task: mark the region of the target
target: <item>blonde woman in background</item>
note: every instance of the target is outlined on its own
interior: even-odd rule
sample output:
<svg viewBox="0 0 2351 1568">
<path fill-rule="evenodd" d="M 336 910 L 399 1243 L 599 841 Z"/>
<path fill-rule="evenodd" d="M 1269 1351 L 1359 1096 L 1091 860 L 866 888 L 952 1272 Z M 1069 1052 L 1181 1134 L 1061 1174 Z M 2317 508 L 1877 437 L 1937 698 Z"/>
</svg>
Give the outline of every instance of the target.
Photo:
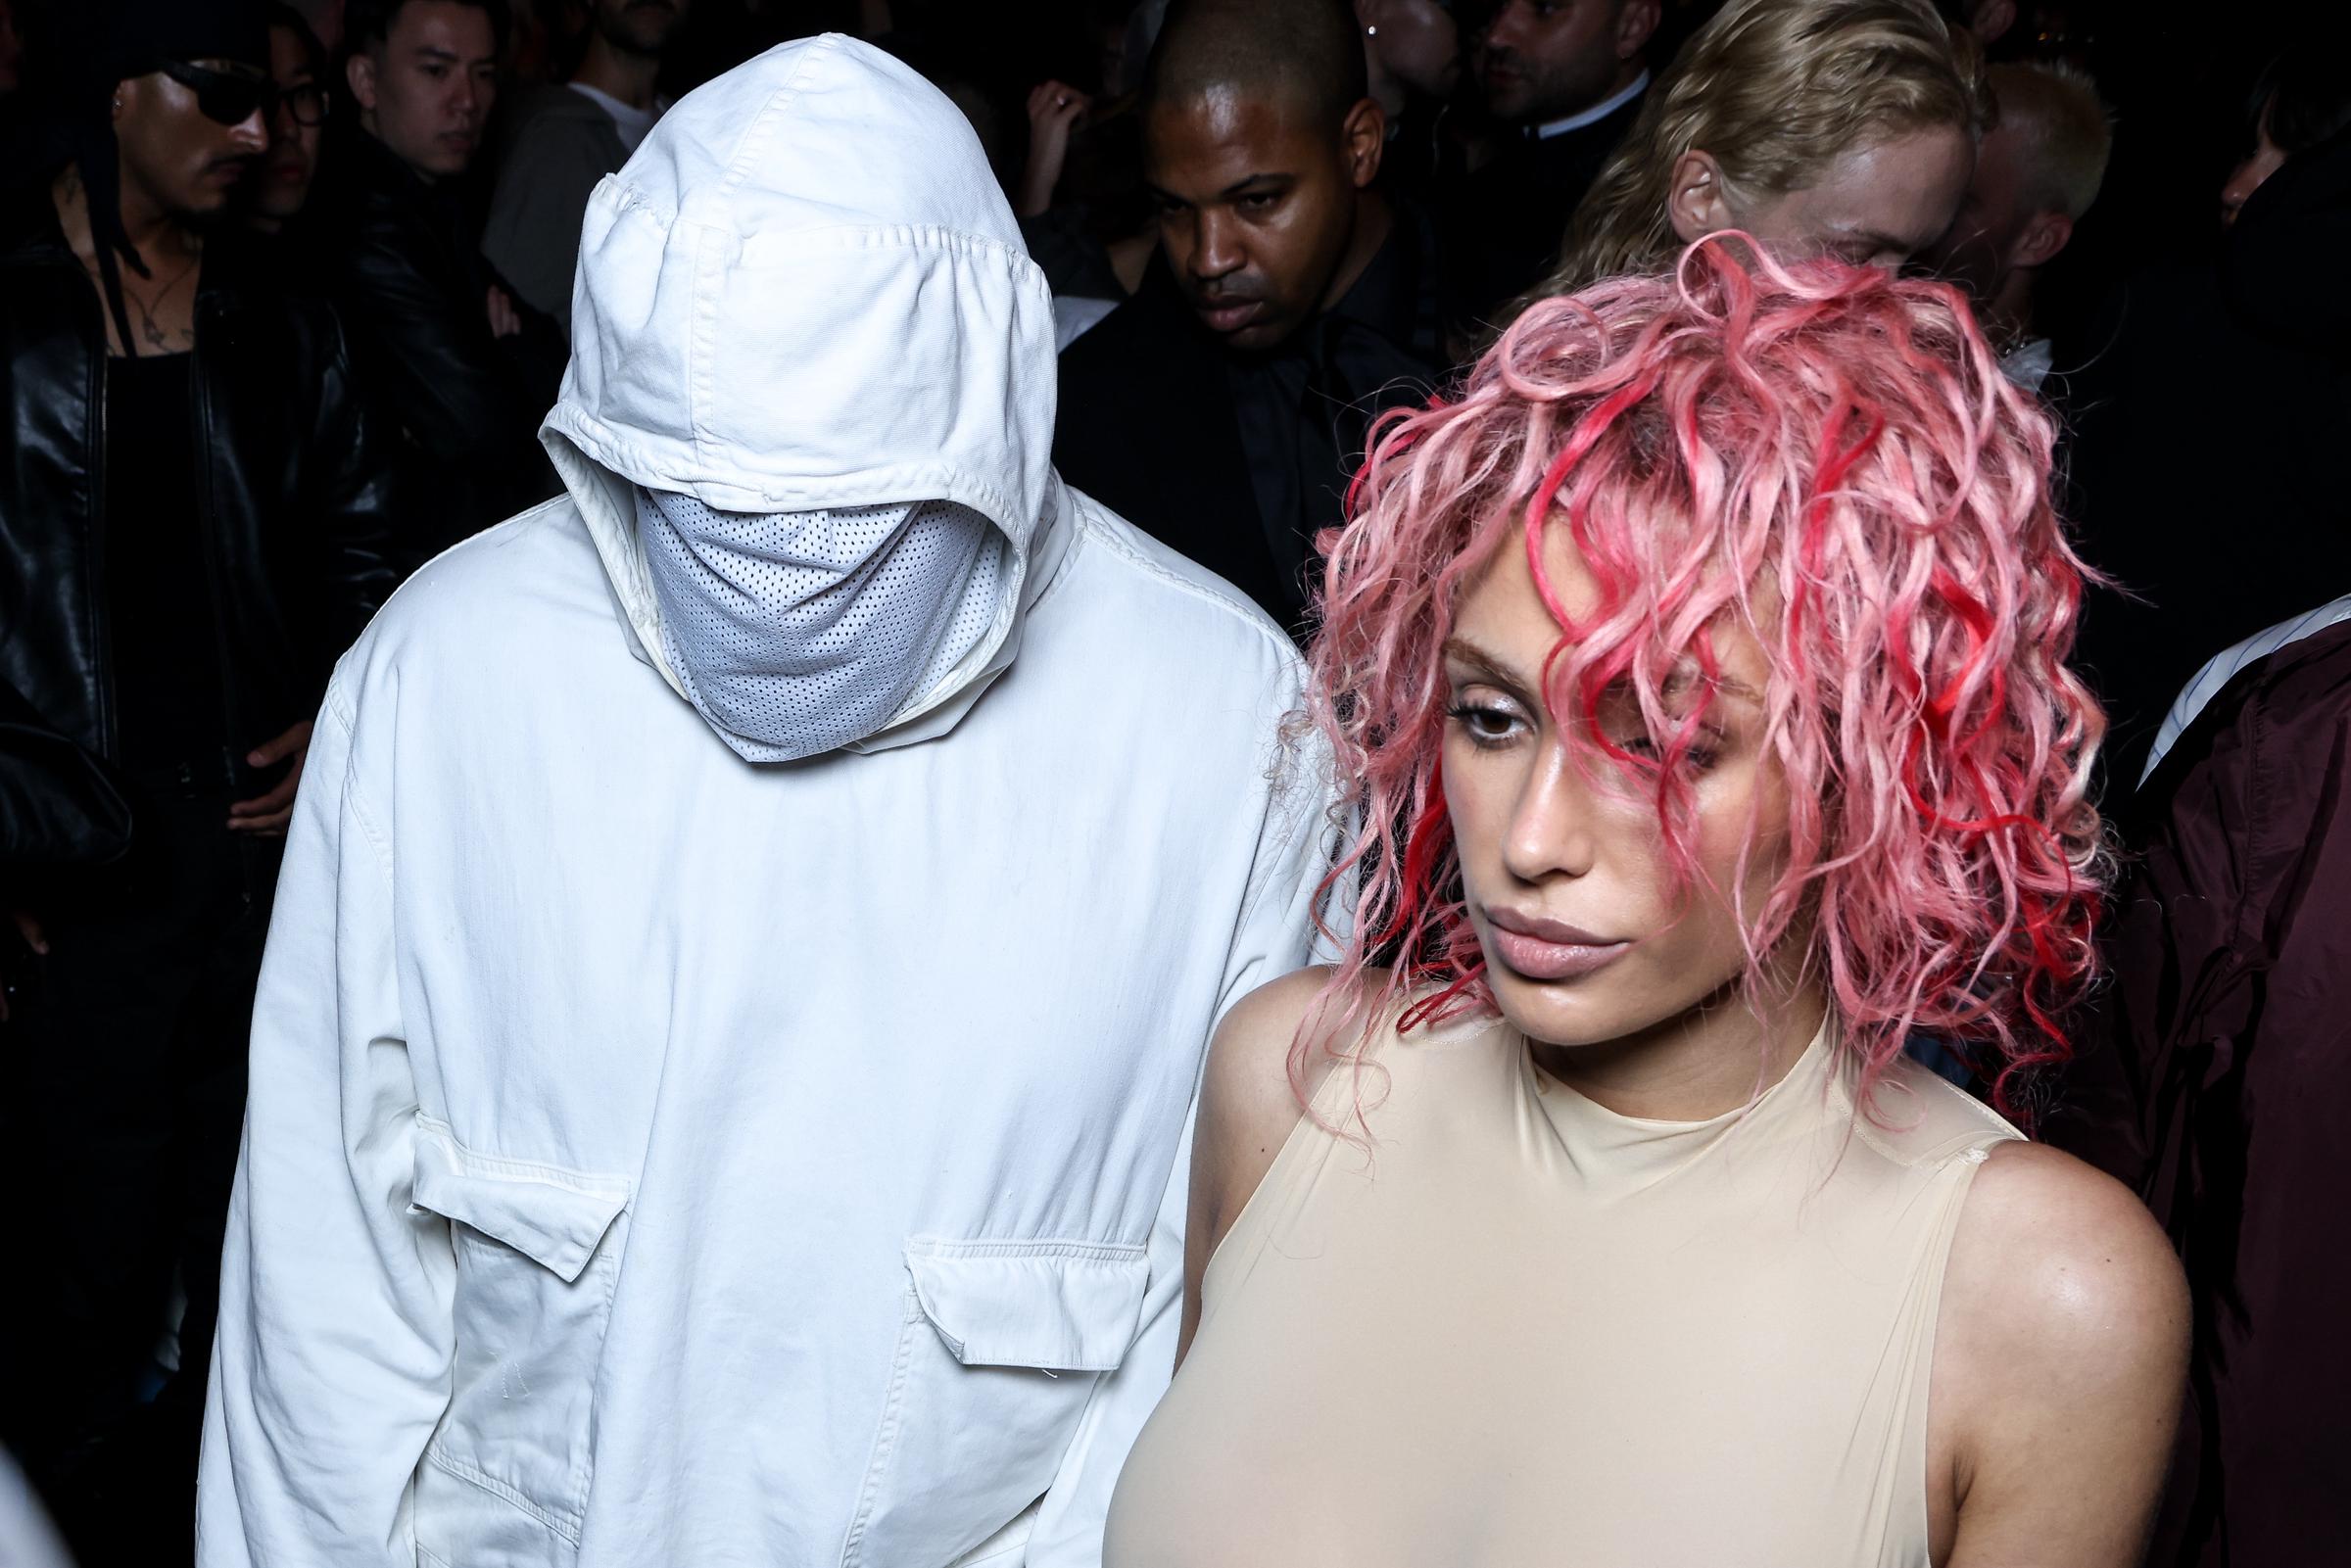
<svg viewBox="0 0 2351 1568">
<path fill-rule="evenodd" d="M 1991 115 L 1979 48 L 1970 35 L 1947 24 L 1929 0 L 1733 0 L 1691 39 L 1650 93 L 1634 125 L 1573 215 L 1559 267 L 1529 298 L 1570 293 L 1602 277 L 1664 271 L 1685 245 L 1712 231 L 1740 228 L 1782 256 L 1830 255 L 1856 264 L 1896 266 L 1943 236 L 1969 186 L 1976 146 Z"/>
</svg>

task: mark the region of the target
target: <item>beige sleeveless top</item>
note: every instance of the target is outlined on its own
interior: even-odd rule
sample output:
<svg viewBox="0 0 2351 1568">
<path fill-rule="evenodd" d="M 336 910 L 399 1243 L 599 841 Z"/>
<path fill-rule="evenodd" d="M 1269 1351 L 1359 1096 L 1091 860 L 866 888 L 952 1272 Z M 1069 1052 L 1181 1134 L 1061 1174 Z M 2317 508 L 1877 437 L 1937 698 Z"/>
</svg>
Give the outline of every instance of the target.
<svg viewBox="0 0 2351 1568">
<path fill-rule="evenodd" d="M 1826 1027 L 1787 1075 L 1746 1111 L 1693 1123 L 1634 1119 L 1610 1113 L 1540 1071 L 1521 1037 L 1490 1019 L 1384 1041 L 1363 1081 L 1371 1154 L 1302 1118 L 1208 1265 L 1200 1328 L 1179 1375 L 1135 1445 L 1110 1508 L 1106 1568 L 1266 1568 L 1562 1564 L 1585 1568 L 1916 1568 L 1927 1563 L 1926 1432 L 1929 1380 L 1943 1264 L 1969 1180 L 1989 1147 L 2019 1134 L 1963 1092 L 1905 1060 L 1876 1095 L 1878 1123 L 1854 1117 L 1849 1069 Z M 1342 1066 L 1316 1096 L 1325 1121 L 1344 1117 L 1357 1084 Z"/>
</svg>

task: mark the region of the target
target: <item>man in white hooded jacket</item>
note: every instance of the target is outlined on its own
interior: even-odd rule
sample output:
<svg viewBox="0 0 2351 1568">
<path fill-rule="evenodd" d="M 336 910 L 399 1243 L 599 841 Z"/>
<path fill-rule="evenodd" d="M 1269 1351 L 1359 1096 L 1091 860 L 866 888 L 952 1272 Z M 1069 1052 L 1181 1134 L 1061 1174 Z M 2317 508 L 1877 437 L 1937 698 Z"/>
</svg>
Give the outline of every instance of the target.
<svg viewBox="0 0 2351 1568">
<path fill-rule="evenodd" d="M 1062 485 L 1048 464 L 1055 393 L 1052 300 L 959 112 L 903 66 L 834 36 L 776 49 L 683 100 L 591 202 L 575 297 L 574 358 L 544 434 L 569 494 L 453 550 L 413 578 L 339 666 L 317 724 L 262 982 L 198 1508 L 202 1564 L 693 1567 L 1093 1563 L 1117 1467 L 1170 1374 L 1179 1277 L 1182 1140 L 1205 1041 L 1230 1002 L 1306 958 L 1321 852 L 1316 769 L 1282 766 L 1276 732 L 1300 680 L 1287 640 L 1227 588 Z"/>
</svg>

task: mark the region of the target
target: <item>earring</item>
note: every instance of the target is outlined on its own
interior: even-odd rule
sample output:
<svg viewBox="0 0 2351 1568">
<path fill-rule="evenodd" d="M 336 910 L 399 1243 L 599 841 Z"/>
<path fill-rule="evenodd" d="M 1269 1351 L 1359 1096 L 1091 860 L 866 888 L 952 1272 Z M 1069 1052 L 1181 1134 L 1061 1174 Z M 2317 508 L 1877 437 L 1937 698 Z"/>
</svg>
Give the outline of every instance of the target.
<svg viewBox="0 0 2351 1568">
<path fill-rule="evenodd" d="M 1367 37 L 1375 37 L 1378 30 L 1376 24 L 1367 25 L 1365 29 Z"/>
</svg>

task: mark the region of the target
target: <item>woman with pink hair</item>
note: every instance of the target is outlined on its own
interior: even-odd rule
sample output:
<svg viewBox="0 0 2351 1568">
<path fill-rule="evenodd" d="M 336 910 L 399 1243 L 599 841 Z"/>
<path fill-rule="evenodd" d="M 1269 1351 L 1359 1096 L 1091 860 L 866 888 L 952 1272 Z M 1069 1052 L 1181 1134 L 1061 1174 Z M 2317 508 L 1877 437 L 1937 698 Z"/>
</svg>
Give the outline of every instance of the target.
<svg viewBox="0 0 2351 1568">
<path fill-rule="evenodd" d="M 1674 276 L 1616 280 L 1531 307 L 1447 401 L 1386 426 L 1328 555 L 1307 713 L 1335 758 L 1350 834 L 1335 884 L 1351 911 L 1338 965 L 1277 980 L 1232 1010 L 1211 1054 L 1192 1168 L 1185 1347 L 1174 1388 L 1135 1445 L 1112 1510 L 1106 1561 L 1118 1568 L 1345 1563 L 2122 1568 L 2138 1560 L 2175 1423 L 2187 1326 L 2178 1267 L 2160 1232 L 2125 1189 L 2015 1130 L 2091 977 L 2090 927 L 2106 868 L 2087 784 L 2103 720 L 2066 666 L 2084 575 L 2049 505 L 2050 422 L 2012 387 L 1952 291 L 1827 261 L 1788 270 L 1730 237 L 1693 246 Z M 1914 1031 L 1945 1041 L 1991 1082 L 2006 1119 L 1904 1057 Z"/>
</svg>

